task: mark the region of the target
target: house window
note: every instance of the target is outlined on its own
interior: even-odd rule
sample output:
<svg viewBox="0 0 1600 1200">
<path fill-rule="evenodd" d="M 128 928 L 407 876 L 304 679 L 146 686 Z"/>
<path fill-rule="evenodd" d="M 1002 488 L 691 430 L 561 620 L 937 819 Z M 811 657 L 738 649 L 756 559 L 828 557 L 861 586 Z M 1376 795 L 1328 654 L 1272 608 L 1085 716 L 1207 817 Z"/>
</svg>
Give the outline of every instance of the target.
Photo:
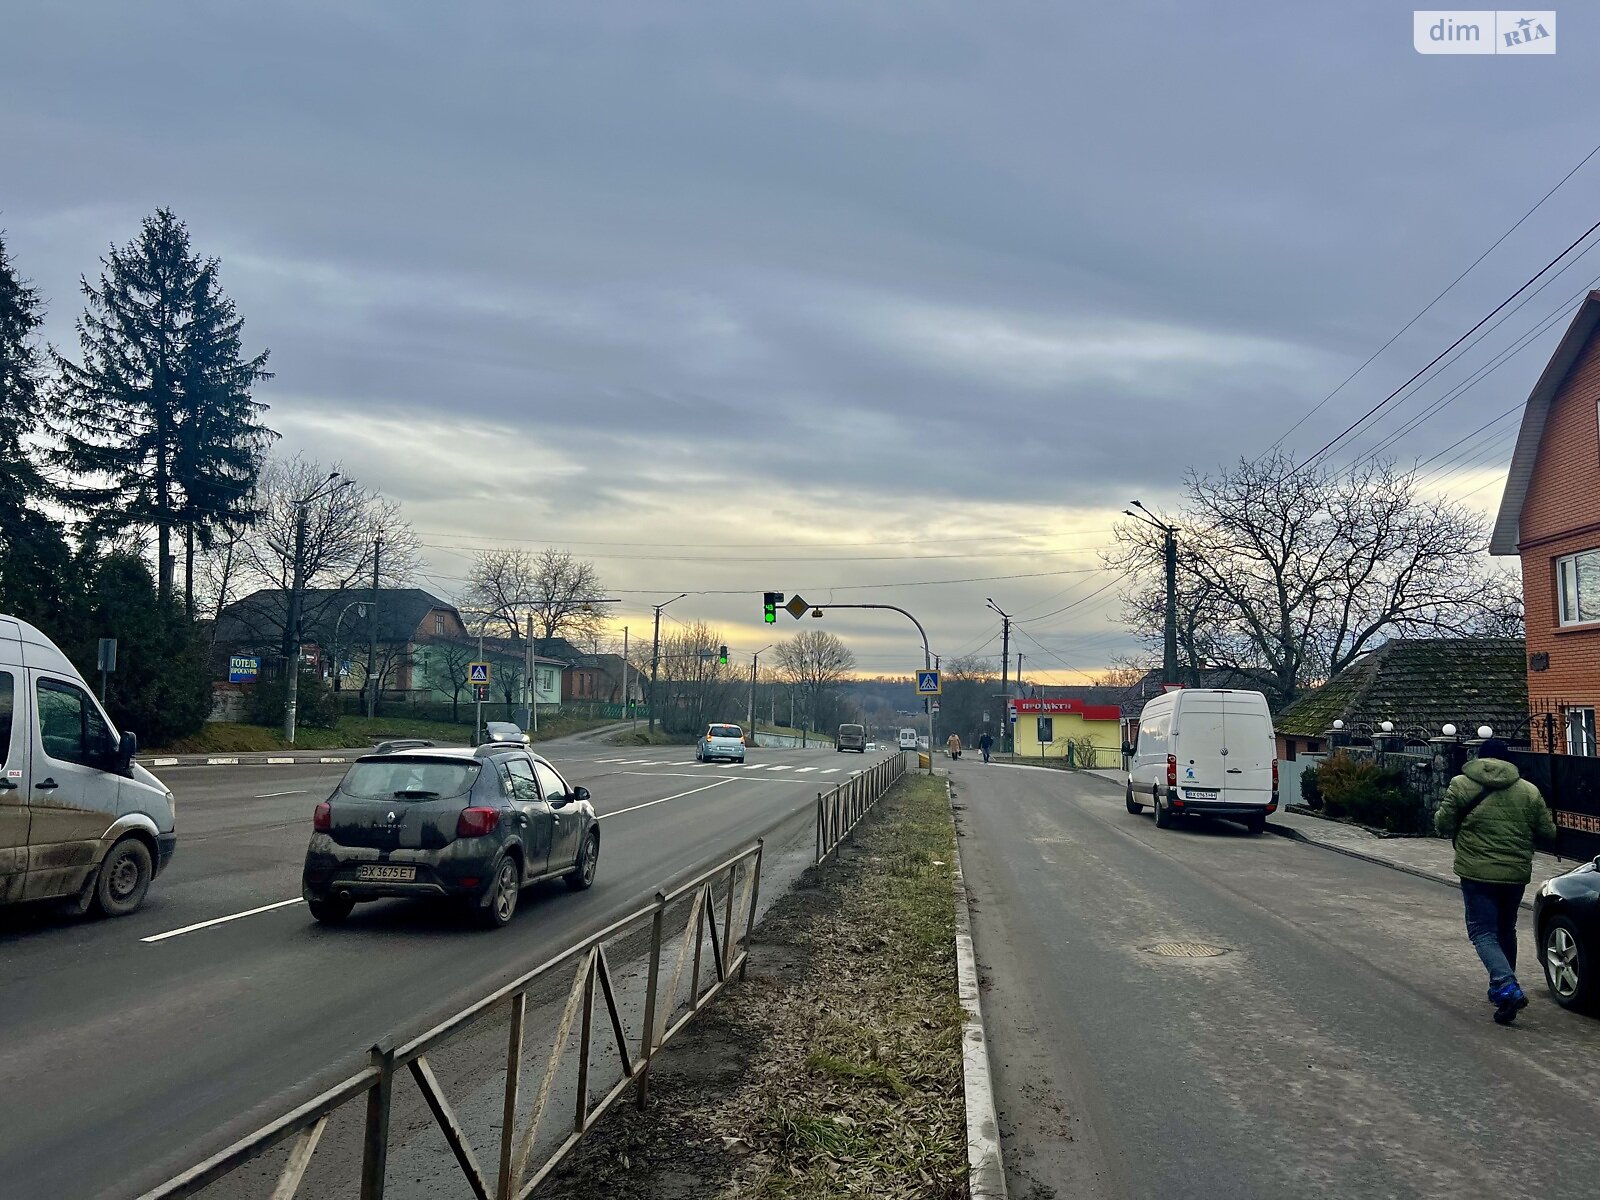
<svg viewBox="0 0 1600 1200">
<path fill-rule="evenodd" d="M 1037 740 L 1041 746 L 1048 745 L 1054 742 L 1053 725 L 1053 717 L 1037 717 Z"/>
<path fill-rule="evenodd" d="M 434 619 L 434 632 L 436 636 L 444 636 L 446 632 L 446 620 L 444 614 L 440 613 L 436 613 Z"/>
<path fill-rule="evenodd" d="M 1567 741 L 1567 754 L 1577 756 L 1596 757 L 1600 752 L 1597 748 L 1596 711 L 1593 707 L 1574 707 L 1565 710 Z"/>
<path fill-rule="evenodd" d="M 1600 621 L 1600 548 L 1556 560 L 1559 607 L 1559 623 L 1563 626 Z"/>
</svg>

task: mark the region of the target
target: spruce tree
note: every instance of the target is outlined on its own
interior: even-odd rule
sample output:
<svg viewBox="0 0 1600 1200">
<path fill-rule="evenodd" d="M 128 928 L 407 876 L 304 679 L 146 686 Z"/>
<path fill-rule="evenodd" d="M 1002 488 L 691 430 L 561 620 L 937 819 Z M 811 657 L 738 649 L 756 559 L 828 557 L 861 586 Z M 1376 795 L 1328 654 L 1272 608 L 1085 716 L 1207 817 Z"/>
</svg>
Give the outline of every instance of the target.
<svg viewBox="0 0 1600 1200">
<path fill-rule="evenodd" d="M 258 420 L 266 407 L 251 398 L 252 384 L 269 378 L 266 351 L 250 359 L 242 358 L 242 320 L 217 283 L 218 260 L 202 260 L 192 252 L 187 229 L 168 208 L 146 218 L 136 241 L 108 250 L 98 286 L 82 280 L 85 309 L 77 323 L 81 364 L 52 351 L 62 381 L 49 426 L 61 444 L 54 457 L 74 477 L 62 495 L 88 518 L 92 534 L 154 528 L 157 545 L 157 589 L 162 601 L 172 597 L 175 568 L 173 538 L 181 534 L 187 548 L 186 610 L 193 613 L 193 545 L 206 545 L 216 528 L 250 521 L 250 501 L 262 450 L 272 435 Z"/>
</svg>

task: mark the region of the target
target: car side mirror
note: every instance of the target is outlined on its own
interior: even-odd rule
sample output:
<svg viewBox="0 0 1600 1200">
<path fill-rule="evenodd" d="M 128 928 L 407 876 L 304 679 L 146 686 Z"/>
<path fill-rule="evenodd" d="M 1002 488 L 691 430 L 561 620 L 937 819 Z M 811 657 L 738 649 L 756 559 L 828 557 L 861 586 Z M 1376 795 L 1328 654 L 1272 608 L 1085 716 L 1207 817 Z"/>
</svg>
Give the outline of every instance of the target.
<svg viewBox="0 0 1600 1200">
<path fill-rule="evenodd" d="M 591 794 L 587 788 L 582 786 L 577 786 L 572 794 L 572 798 L 579 802 L 586 802 L 590 800 Z"/>
<path fill-rule="evenodd" d="M 124 773 L 129 773 L 138 748 L 138 742 L 136 734 L 130 731 L 124 731 L 121 735 L 114 758 L 115 765 L 118 771 Z"/>
<path fill-rule="evenodd" d="M 1133 745 L 1128 743 L 1124 743 L 1122 749 L 1122 754 L 1125 756 L 1130 756 L 1135 753 L 1135 749 Z"/>
</svg>

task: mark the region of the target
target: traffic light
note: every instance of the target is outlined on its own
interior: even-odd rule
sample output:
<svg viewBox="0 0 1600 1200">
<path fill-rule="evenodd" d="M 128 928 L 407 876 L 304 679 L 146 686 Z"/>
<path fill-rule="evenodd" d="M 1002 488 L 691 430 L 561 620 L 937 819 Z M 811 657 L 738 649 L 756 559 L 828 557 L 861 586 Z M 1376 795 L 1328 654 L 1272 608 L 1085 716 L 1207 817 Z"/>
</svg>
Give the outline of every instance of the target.
<svg viewBox="0 0 1600 1200">
<path fill-rule="evenodd" d="M 719 659 L 720 665 L 727 665 L 728 661 L 728 647 L 725 645 L 720 645 Z"/>
<path fill-rule="evenodd" d="M 776 623 L 776 608 L 783 603 L 785 598 L 783 593 L 769 592 L 764 593 L 764 619 L 767 624 Z"/>
</svg>

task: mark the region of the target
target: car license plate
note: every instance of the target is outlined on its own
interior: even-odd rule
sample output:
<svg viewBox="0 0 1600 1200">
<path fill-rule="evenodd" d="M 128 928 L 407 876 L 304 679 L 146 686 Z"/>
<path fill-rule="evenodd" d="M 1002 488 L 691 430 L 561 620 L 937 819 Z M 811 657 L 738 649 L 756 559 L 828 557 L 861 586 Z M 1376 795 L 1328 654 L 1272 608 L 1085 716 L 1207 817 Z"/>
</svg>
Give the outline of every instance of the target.
<svg viewBox="0 0 1600 1200">
<path fill-rule="evenodd" d="M 1185 791 L 1186 798 L 1200 800 L 1214 800 L 1218 798 L 1219 792 L 1215 789 L 1206 789 L 1186 788 Z"/>
<path fill-rule="evenodd" d="M 393 882 L 410 882 L 415 880 L 416 867 L 412 866 L 382 865 L 362 865 L 357 868 L 357 880 Z"/>
</svg>

